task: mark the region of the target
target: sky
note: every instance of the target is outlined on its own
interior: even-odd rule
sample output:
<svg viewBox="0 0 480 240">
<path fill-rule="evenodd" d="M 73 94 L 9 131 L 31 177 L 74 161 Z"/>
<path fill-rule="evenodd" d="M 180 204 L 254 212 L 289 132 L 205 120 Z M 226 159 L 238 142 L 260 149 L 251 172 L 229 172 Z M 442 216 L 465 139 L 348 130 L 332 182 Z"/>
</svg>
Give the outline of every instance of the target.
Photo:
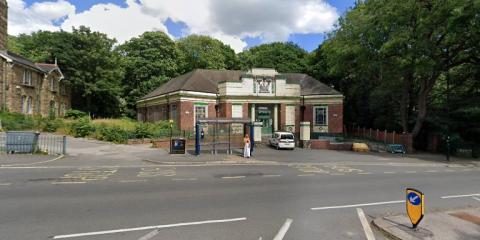
<svg viewBox="0 0 480 240">
<path fill-rule="evenodd" d="M 308 51 L 314 50 L 325 38 L 325 34 L 333 30 L 339 17 L 354 5 L 355 0 L 7 0 L 9 8 L 9 26 L 8 31 L 10 35 L 17 35 L 42 30 L 56 31 L 61 30 L 70 31 L 74 27 L 83 25 L 89 27 L 93 30 L 102 32 L 122 43 L 147 31 L 165 31 L 171 38 L 176 39 L 193 34 L 199 34 L 211 36 L 231 46 L 237 53 L 249 48 L 263 43 L 292 41 Z"/>
</svg>

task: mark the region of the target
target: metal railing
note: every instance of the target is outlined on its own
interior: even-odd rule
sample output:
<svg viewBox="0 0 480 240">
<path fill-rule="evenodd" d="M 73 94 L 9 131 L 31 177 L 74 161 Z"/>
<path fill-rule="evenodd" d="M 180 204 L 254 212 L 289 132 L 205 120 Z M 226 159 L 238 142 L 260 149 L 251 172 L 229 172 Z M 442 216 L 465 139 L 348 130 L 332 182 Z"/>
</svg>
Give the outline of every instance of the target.
<svg viewBox="0 0 480 240">
<path fill-rule="evenodd" d="M 23 136 L 21 137 L 13 135 L 9 135 L 7 138 L 7 133 L 3 132 L 0 132 L 0 154 L 42 154 L 55 155 L 66 154 L 66 136 L 61 136 L 49 134 L 38 134 L 33 141 L 26 140 Z"/>
</svg>

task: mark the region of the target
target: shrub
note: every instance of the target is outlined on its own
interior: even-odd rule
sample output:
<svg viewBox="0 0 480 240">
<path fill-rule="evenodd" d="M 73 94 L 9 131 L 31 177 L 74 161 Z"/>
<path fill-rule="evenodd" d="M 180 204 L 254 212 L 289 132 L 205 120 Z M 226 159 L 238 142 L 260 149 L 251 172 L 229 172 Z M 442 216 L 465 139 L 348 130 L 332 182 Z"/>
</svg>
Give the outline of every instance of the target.
<svg viewBox="0 0 480 240">
<path fill-rule="evenodd" d="M 61 127 L 65 124 L 64 123 L 62 119 L 58 119 L 50 120 L 46 119 L 48 120 L 44 120 L 44 125 L 43 123 L 42 131 L 47 132 L 55 132 Z"/>
<path fill-rule="evenodd" d="M 70 129 L 71 135 L 72 133 L 74 137 L 85 137 L 91 134 L 95 131 L 95 127 L 91 124 L 90 119 L 87 117 L 83 117 L 85 118 L 80 118 L 79 120 L 72 123 Z"/>
<path fill-rule="evenodd" d="M 153 136 L 152 128 L 154 128 L 147 123 L 140 123 L 135 126 L 134 135 L 133 137 L 138 138 L 136 139 L 143 138 L 152 138 Z"/>
<path fill-rule="evenodd" d="M 10 130 L 34 130 L 36 125 L 35 122 L 34 118 L 30 116 L 26 116 L 22 114 L 17 113 L 1 112 L 0 113 L 0 119 L 2 123 L 2 128 L 7 131 Z"/>
<path fill-rule="evenodd" d="M 116 143 L 126 143 L 132 134 L 132 133 L 121 128 L 117 126 L 114 126 L 110 127 L 103 125 L 99 125 L 101 126 L 97 126 L 95 135 L 97 139 Z"/>
<path fill-rule="evenodd" d="M 79 110 L 69 109 L 71 110 L 67 110 L 65 114 L 65 118 L 76 119 L 78 119 L 83 118 L 88 116 L 89 115 L 85 112 Z"/>
</svg>

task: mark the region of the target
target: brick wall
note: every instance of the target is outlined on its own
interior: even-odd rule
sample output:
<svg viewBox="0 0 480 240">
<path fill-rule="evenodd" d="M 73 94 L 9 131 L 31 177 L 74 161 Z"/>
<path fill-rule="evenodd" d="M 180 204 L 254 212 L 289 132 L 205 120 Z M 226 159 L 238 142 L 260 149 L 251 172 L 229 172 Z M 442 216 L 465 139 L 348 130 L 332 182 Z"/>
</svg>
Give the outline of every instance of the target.
<svg viewBox="0 0 480 240">
<path fill-rule="evenodd" d="M 249 104 L 248 103 L 244 103 L 243 106 L 243 112 L 242 116 L 244 119 L 248 119 L 246 118 L 250 119 L 249 112 L 250 112 L 249 108 Z"/>
<path fill-rule="evenodd" d="M 329 122 L 328 120 L 329 128 L 329 133 L 333 133 L 337 134 L 339 133 L 343 133 L 343 104 L 331 104 L 333 105 L 328 105 L 328 116 Z"/>
<path fill-rule="evenodd" d="M 178 127 L 182 130 L 193 130 L 194 128 L 194 108 L 193 110 L 194 103 L 192 102 L 181 102 L 179 105 L 179 111 L 178 115 L 180 118 Z M 188 114 L 185 113 L 188 112 Z"/>
</svg>

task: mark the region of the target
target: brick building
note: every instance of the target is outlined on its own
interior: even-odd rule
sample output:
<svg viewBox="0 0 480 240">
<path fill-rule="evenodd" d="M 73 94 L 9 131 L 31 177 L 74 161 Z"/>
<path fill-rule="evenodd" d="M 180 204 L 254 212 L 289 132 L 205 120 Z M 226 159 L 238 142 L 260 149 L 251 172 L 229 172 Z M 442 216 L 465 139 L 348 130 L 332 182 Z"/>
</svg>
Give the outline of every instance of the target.
<svg viewBox="0 0 480 240">
<path fill-rule="evenodd" d="M 0 0 L 0 110 L 5 110 L 32 115 L 37 115 L 48 116 L 49 114 L 62 115 L 69 109 L 71 104 L 70 95 L 70 91 L 64 80 L 63 74 L 56 64 L 35 63 L 23 57 L 8 51 L 6 46 L 7 36 L 7 22 L 8 16 L 6 0 Z"/>
<path fill-rule="evenodd" d="M 338 134 L 343 132 L 343 95 L 337 91 L 306 74 L 286 73 L 279 73 L 273 69 L 253 69 L 247 72 L 226 70 L 206 70 L 198 69 L 175 78 L 143 97 L 137 102 L 138 120 L 151 122 L 172 119 L 181 130 L 193 130 L 197 118 L 241 118 L 262 123 L 262 135 L 267 136 L 279 130 L 299 133 L 300 122 L 311 122 L 311 137 L 316 138 L 320 135 Z"/>
</svg>

